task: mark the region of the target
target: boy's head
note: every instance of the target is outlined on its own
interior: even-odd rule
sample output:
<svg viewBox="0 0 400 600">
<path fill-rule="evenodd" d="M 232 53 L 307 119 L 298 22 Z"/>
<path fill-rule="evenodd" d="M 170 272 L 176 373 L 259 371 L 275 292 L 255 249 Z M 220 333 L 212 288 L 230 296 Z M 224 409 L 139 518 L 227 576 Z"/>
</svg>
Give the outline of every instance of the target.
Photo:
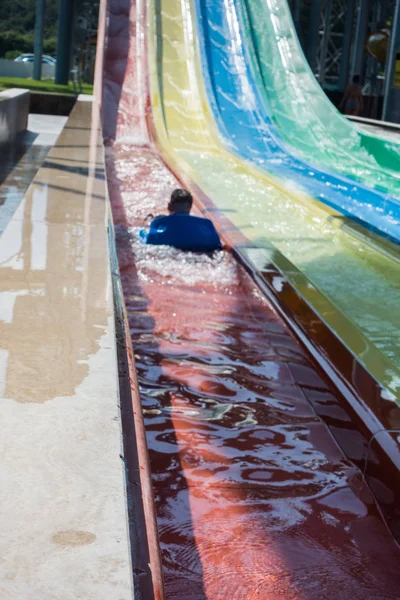
<svg viewBox="0 0 400 600">
<path fill-rule="evenodd" d="M 355 84 L 359 84 L 360 82 L 360 76 L 359 74 L 355 74 L 352 79 L 353 83 Z"/>
<path fill-rule="evenodd" d="M 189 214 L 192 207 L 193 201 L 192 195 L 187 190 L 181 189 L 177 189 L 172 192 L 168 207 L 170 214 L 174 214 L 179 213 Z"/>
</svg>

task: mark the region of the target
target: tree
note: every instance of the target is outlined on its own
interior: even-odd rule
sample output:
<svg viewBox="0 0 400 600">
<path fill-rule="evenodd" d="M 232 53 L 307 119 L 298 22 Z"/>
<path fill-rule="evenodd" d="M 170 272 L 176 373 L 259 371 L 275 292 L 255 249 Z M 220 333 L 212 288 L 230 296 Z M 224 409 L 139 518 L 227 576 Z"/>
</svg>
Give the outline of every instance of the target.
<svg viewBox="0 0 400 600">
<path fill-rule="evenodd" d="M 35 22 L 36 0 L 0 0 L 0 57 L 12 58 L 22 53 L 33 52 L 33 45 Z M 58 20 L 58 0 L 48 0 L 46 7 L 44 51 L 47 54 L 55 55 L 56 49 L 57 22 Z"/>
</svg>

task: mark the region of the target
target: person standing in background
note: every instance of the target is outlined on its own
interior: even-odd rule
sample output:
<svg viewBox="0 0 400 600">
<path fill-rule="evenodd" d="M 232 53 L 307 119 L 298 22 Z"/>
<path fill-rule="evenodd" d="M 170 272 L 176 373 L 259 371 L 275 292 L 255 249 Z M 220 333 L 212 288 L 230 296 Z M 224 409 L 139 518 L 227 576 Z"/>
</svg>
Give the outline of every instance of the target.
<svg viewBox="0 0 400 600">
<path fill-rule="evenodd" d="M 363 100 L 362 89 L 359 75 L 354 75 L 351 82 L 347 87 L 339 108 L 344 114 L 352 116 L 360 116 L 363 111 Z"/>
</svg>

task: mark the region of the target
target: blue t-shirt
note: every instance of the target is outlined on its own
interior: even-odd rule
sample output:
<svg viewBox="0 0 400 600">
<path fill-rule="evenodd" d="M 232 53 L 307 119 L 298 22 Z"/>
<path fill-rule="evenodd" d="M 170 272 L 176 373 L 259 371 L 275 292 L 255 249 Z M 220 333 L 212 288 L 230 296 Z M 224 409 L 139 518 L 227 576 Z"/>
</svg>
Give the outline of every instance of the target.
<svg viewBox="0 0 400 600">
<path fill-rule="evenodd" d="M 197 217 L 191 215 L 180 213 L 157 217 L 151 222 L 147 235 L 143 235 L 147 244 L 158 245 L 169 245 L 183 250 L 200 251 L 204 252 L 217 250 L 221 248 L 221 242 L 213 224 L 209 219 Z"/>
</svg>

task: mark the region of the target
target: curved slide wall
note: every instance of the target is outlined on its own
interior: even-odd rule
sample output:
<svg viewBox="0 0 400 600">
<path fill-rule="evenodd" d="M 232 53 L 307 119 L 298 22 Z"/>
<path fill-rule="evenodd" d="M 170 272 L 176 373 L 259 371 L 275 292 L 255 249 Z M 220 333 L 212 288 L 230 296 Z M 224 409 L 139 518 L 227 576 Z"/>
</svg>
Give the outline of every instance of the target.
<svg viewBox="0 0 400 600">
<path fill-rule="evenodd" d="M 292 147 L 297 149 L 308 162 L 327 165 L 331 169 L 350 175 L 374 188 L 383 190 L 395 196 L 400 197 L 400 146 L 362 133 L 337 111 L 323 92 L 310 69 L 299 44 L 286 0 L 233 0 L 242 13 L 242 19 L 249 52 L 265 103 L 282 136 Z"/>
<path fill-rule="evenodd" d="M 376 229 L 389 235 L 400 244 L 400 201 L 385 194 L 374 191 L 349 179 L 341 178 L 331 173 L 322 171 L 314 165 L 308 165 L 295 158 L 282 140 L 265 107 L 254 80 L 242 40 L 240 23 L 235 4 L 230 0 L 196 0 L 198 31 L 208 98 L 219 128 L 232 150 L 249 159 L 277 177 L 295 184 L 315 198 L 344 214 L 360 219 L 367 228 L 370 224 Z"/>
<path fill-rule="evenodd" d="M 341 431 L 347 440 L 352 432 L 347 414 L 342 415 L 335 394 L 258 289 L 228 253 L 221 252 L 216 258 L 191 256 L 172 249 L 145 247 L 137 239 L 136 233 L 148 211 L 163 211 L 170 189 L 178 184 L 154 149 L 147 133 L 146 122 L 156 136 L 147 99 L 144 54 L 144 3 L 112 0 L 109 5 L 104 73 L 104 126 L 108 136 L 117 142 L 106 150 L 108 182 L 115 224 L 120 272 L 133 343 L 151 463 L 167 600 L 230 598 L 281 599 L 304 596 L 311 600 L 320 598 L 322 588 L 332 599 L 342 594 L 354 598 L 383 594 L 389 600 L 395 599 L 399 585 L 398 549 L 385 527 L 363 478 L 335 444 L 318 411 L 333 411 L 336 432 Z M 165 26 L 164 33 L 180 53 L 179 38 Z M 134 578 L 140 584 L 144 570 L 135 567 Z M 363 451 L 357 431 L 353 448 Z M 162 8 L 168 24 L 170 1 Z M 133 553 L 140 552 L 137 539 L 133 539 Z M 136 597 L 151 598 L 135 588 Z M 130 506 L 133 519 L 138 506 Z M 160 587 L 154 597 L 164 597 Z M 166 159 L 173 158 L 166 146 Z"/>
<path fill-rule="evenodd" d="M 270 249 L 272 244 L 311 281 L 311 285 L 301 286 L 301 292 L 319 312 L 319 305 L 315 298 L 314 285 L 327 296 L 333 306 L 322 315 L 325 320 L 377 379 L 383 383 L 395 396 L 400 396 L 400 358 L 398 338 L 392 332 L 400 330 L 399 300 L 400 278 L 398 262 L 340 228 L 340 223 L 315 206 L 312 199 L 227 151 L 216 129 L 210 112 L 202 83 L 200 65 L 195 35 L 194 6 L 190 1 L 170 0 L 166 4 L 153 0 L 149 4 L 151 10 L 149 67 L 153 112 L 160 147 L 164 155 L 176 171 L 188 175 L 212 199 L 218 210 L 225 214 L 240 229 L 250 242 L 262 248 Z M 364 335 L 364 341 L 361 345 L 342 314 L 352 321 Z M 298 274 L 290 269 L 287 275 L 295 287 L 299 285 Z"/>
</svg>

